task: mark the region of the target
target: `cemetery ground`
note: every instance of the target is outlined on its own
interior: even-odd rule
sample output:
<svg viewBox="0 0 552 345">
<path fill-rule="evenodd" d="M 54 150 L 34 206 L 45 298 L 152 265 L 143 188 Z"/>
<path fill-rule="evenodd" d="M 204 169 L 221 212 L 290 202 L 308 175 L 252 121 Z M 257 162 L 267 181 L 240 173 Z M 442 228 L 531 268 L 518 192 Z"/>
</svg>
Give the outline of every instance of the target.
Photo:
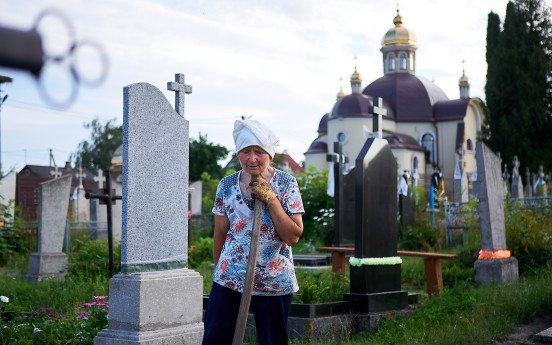
<svg viewBox="0 0 552 345">
<path fill-rule="evenodd" d="M 458 259 L 443 262 L 443 280 L 445 288 L 439 295 L 428 298 L 426 293 L 423 259 L 404 256 L 401 275 L 403 289 L 420 294 L 420 301 L 405 315 L 384 317 L 376 331 L 351 335 L 346 341 L 322 343 L 371 344 L 514 344 L 505 339 L 516 332 L 516 327 L 540 321 L 546 327 L 552 326 L 552 303 L 552 217 L 552 213 L 520 209 L 508 206 L 506 212 L 506 227 L 508 247 L 520 263 L 520 281 L 506 285 L 490 284 L 478 287 L 474 282 L 474 264 L 480 245 L 479 232 L 473 220 L 464 243 L 461 234 L 457 234 L 452 247 L 446 248 L 443 220 L 439 214 L 434 228 L 429 225 L 429 216 L 421 207 L 416 211 L 416 226 L 400 230 L 399 248 L 405 250 L 419 250 L 458 254 Z M 98 331 L 107 327 L 108 284 L 107 273 L 107 242 L 103 240 L 88 240 L 86 232 L 71 232 L 69 248 L 65 249 L 69 257 L 68 271 L 65 281 L 52 280 L 32 282 L 26 280 L 29 256 L 36 248 L 36 234 L 16 223 L 5 223 L 0 244 L 0 295 L 5 296 L 0 303 L 0 344 L 91 344 Z M 316 303 L 340 300 L 348 288 L 348 272 L 336 276 L 327 268 L 314 270 L 297 268 L 300 291 L 294 297 L 294 303 Z M 189 265 L 203 275 L 205 295 L 209 292 L 211 281 L 211 238 L 208 224 L 193 218 L 190 225 Z M 315 234 L 306 230 L 304 239 L 294 249 L 294 253 L 312 253 L 318 245 L 325 245 L 328 237 L 319 228 Z M 530 328 L 523 336 L 530 337 L 540 329 Z M 120 245 L 116 247 L 115 263 L 119 262 Z M 329 224 L 319 223 L 320 228 L 330 228 Z M 294 339 L 294 344 L 305 343 Z"/>
</svg>

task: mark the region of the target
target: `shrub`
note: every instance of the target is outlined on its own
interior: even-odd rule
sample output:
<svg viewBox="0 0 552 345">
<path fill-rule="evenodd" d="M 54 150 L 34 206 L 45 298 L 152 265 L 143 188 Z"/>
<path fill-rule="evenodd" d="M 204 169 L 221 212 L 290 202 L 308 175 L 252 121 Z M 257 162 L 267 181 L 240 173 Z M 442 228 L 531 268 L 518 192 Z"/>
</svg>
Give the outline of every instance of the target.
<svg viewBox="0 0 552 345">
<path fill-rule="evenodd" d="M 109 258 L 108 243 L 107 239 L 99 239 L 97 240 L 76 240 L 71 252 L 69 253 L 68 268 L 68 276 L 77 277 L 83 277 L 88 279 L 100 276 L 107 277 L 109 273 Z M 120 243 L 114 245 L 114 273 L 120 272 L 121 268 L 120 264 L 121 260 L 121 246 Z"/>
<path fill-rule="evenodd" d="M 322 303 L 343 300 L 343 294 L 349 292 L 349 281 L 347 277 L 344 273 L 334 273 L 326 271 L 307 272 L 303 271 L 297 271 L 297 276 L 300 288 L 299 293 L 294 296 L 294 302 L 299 303 L 311 304 L 312 303 Z"/>
<path fill-rule="evenodd" d="M 540 214 L 530 209 L 521 209 L 518 204 L 510 206 L 509 212 L 506 212 L 506 227 L 507 245 L 513 256 L 518 259 L 520 272 L 521 274 L 531 272 L 540 267 L 548 266 L 552 264 L 552 212 Z"/>
<path fill-rule="evenodd" d="M 196 268 L 203 262 L 212 262 L 214 240 L 210 237 L 200 237 L 197 242 L 189 246 L 188 257 L 188 264 L 190 268 Z"/>
<path fill-rule="evenodd" d="M 309 240 L 315 243 L 322 243 L 326 245 L 331 245 L 333 238 L 333 198 L 327 195 L 328 170 L 318 171 L 310 165 L 305 172 L 296 176 L 300 189 L 305 211 L 303 218 L 304 229 L 302 237 L 303 240 Z"/>
<path fill-rule="evenodd" d="M 14 208 L 14 201 L 10 200 L 7 205 L 0 204 L 0 265 L 6 264 L 10 257 L 11 257 L 16 253 L 29 253 L 29 246 L 26 237 L 22 235 L 20 220 L 11 212 Z M 3 199 L 1 195 L 0 199 Z"/>
</svg>

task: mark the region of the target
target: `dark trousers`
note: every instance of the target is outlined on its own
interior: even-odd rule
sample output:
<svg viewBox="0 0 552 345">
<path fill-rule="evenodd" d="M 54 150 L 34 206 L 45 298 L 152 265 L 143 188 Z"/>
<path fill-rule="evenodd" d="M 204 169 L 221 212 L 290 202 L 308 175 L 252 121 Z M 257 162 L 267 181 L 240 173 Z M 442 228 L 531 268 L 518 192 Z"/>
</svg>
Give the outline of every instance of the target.
<svg viewBox="0 0 552 345">
<path fill-rule="evenodd" d="M 213 283 L 208 302 L 204 323 L 205 328 L 203 341 L 203 345 L 213 345 L 232 344 L 233 337 L 242 294 L 233 290 L 224 287 L 219 284 Z M 287 325 L 287 321 L 291 304 L 291 294 L 280 296 L 252 296 L 250 307 L 255 319 L 257 338 L 257 342 L 261 345 L 288 345 Z"/>
</svg>

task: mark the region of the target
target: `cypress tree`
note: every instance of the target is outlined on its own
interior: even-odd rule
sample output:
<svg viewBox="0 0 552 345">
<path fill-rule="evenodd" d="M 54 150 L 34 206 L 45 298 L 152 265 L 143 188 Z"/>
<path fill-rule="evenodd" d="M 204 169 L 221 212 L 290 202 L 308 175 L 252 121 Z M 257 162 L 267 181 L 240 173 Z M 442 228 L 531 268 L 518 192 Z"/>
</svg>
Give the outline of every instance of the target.
<svg viewBox="0 0 552 345">
<path fill-rule="evenodd" d="M 492 11 L 489 15 L 487 34 L 487 62 L 488 66 L 486 92 L 488 112 L 484 138 L 493 150 L 500 152 L 505 162 L 511 164 L 514 155 L 518 156 L 522 164 L 535 171 L 541 163 L 548 170 L 552 169 L 552 153 L 550 149 L 552 142 L 552 127 L 550 93 L 550 87 L 552 40 L 549 9 L 544 6 L 542 0 L 517 0 L 508 3 L 502 32 L 498 17 Z"/>
</svg>

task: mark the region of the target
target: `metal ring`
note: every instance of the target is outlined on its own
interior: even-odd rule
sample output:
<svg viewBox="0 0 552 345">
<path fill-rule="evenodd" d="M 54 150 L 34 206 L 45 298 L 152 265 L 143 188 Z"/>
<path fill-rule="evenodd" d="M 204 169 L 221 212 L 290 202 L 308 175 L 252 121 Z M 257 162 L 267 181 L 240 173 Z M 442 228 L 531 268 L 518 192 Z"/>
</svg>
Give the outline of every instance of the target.
<svg viewBox="0 0 552 345">
<path fill-rule="evenodd" d="M 104 50 L 100 44 L 92 40 L 86 39 L 75 43 L 70 51 L 72 56 L 71 65 L 72 70 L 74 70 L 78 82 L 82 83 L 84 85 L 91 87 L 97 86 L 103 83 L 107 77 L 109 68 L 109 61 L 107 55 Z M 89 46 L 96 50 L 99 56 L 101 67 L 101 73 L 95 78 L 87 78 L 85 74 L 79 71 L 77 63 L 78 63 L 78 50 L 85 46 Z"/>
<path fill-rule="evenodd" d="M 37 79 L 38 89 L 41 96 L 45 101 L 55 107 L 60 108 L 65 108 L 72 104 L 76 98 L 78 94 L 78 77 L 76 74 L 71 65 L 70 70 L 71 76 L 70 80 L 72 81 L 71 86 L 71 91 L 69 95 L 66 99 L 56 100 L 47 90 L 44 84 L 43 74 Z M 52 63 L 56 63 L 63 62 L 63 58 L 59 60 L 52 60 Z"/>
<path fill-rule="evenodd" d="M 60 20 L 67 29 L 67 32 L 69 40 L 69 47 L 66 51 L 59 54 L 49 54 L 45 50 L 45 60 L 52 59 L 62 59 L 66 57 L 70 54 L 71 50 L 74 46 L 75 38 L 75 30 L 73 25 L 69 18 L 60 11 L 54 8 L 48 8 L 41 11 L 36 18 L 33 27 L 34 30 L 40 33 L 38 30 L 38 27 L 41 21 L 46 17 L 51 16 Z"/>
</svg>

